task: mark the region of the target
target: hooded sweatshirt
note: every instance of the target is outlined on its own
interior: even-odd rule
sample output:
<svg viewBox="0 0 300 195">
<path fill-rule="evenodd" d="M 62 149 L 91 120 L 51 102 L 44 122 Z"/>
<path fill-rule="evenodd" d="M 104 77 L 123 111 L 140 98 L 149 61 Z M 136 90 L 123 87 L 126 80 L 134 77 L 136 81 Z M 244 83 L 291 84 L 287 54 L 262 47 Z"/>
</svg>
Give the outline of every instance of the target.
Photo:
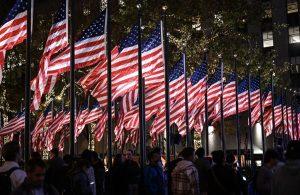
<svg viewBox="0 0 300 195">
<path fill-rule="evenodd" d="M 174 195 L 185 195 L 187 194 L 192 195 L 196 195 L 200 194 L 199 189 L 199 179 L 197 170 L 192 161 L 183 160 L 179 162 L 175 168 L 172 173 L 172 191 Z"/>
<path fill-rule="evenodd" d="M 271 194 L 274 195 L 299 195 L 300 193 L 300 160 L 288 160 L 285 165 L 280 168 L 275 174 L 272 181 Z"/>
</svg>

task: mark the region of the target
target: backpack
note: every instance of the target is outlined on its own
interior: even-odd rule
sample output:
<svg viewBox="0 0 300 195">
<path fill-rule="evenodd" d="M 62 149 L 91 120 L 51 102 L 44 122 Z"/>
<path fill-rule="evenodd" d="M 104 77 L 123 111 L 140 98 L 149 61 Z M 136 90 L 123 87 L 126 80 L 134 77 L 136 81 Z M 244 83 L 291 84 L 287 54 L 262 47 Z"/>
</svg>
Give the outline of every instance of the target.
<svg viewBox="0 0 300 195">
<path fill-rule="evenodd" d="M 1 172 L 0 175 L 0 194 L 6 195 L 4 194 L 10 194 L 12 190 L 12 186 L 10 176 L 14 171 L 20 169 L 19 167 L 12 167 L 12 168 L 5 172 Z"/>
</svg>

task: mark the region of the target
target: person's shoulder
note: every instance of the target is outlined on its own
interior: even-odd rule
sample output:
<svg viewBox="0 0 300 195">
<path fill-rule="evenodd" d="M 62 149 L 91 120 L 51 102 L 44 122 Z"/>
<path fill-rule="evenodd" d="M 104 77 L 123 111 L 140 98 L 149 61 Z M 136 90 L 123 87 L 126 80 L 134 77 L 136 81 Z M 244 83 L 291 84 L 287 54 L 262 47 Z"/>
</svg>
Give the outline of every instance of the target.
<svg viewBox="0 0 300 195">
<path fill-rule="evenodd" d="M 26 178 L 27 176 L 26 172 L 20 168 L 18 168 L 12 172 L 10 176 L 12 178 Z"/>
</svg>

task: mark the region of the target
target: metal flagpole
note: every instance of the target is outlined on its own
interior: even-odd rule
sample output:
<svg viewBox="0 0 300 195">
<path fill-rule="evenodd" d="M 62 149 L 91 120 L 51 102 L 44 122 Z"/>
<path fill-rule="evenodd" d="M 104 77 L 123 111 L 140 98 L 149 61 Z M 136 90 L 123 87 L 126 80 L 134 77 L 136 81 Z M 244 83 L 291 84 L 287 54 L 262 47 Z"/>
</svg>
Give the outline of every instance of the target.
<svg viewBox="0 0 300 195">
<path fill-rule="evenodd" d="M 234 54 L 234 62 L 235 80 L 235 95 L 236 117 L 236 134 L 237 146 L 237 150 L 238 162 L 241 167 L 241 143 L 240 138 L 241 140 L 240 133 L 240 124 L 238 108 L 239 107 L 238 98 L 238 81 L 237 64 L 237 56 L 238 55 Z"/>
<path fill-rule="evenodd" d="M 70 6 L 70 15 L 69 19 L 70 27 L 69 33 L 70 47 L 70 151 L 70 155 L 74 156 L 75 154 L 75 143 L 74 145 L 75 137 L 75 57 L 74 38 L 75 22 L 74 18 L 75 14 L 75 4 L 74 0 L 69 2 Z"/>
<path fill-rule="evenodd" d="M 142 47 L 142 39 L 141 32 L 142 14 L 141 10 L 142 6 L 142 0 L 138 0 L 137 2 L 137 6 L 138 30 L 138 87 L 139 107 L 139 120 L 140 140 L 140 164 L 142 172 L 143 174 L 143 170 L 146 162 L 145 145 L 145 127 L 144 123 L 145 119 L 145 115 L 143 107 L 143 83 L 142 64 L 142 55 L 141 51 L 142 51 L 141 45 Z"/>
<path fill-rule="evenodd" d="M 265 139 L 264 126 L 263 122 L 264 124 L 263 115 L 264 112 L 263 107 L 263 97 L 262 97 L 263 95 L 261 87 L 261 71 L 259 71 L 259 82 L 260 98 L 260 120 L 261 126 L 262 140 L 262 144 L 263 156 L 265 152 Z"/>
<path fill-rule="evenodd" d="M 275 103 L 275 97 L 274 82 L 274 73 L 272 69 L 271 80 L 271 85 L 272 105 L 272 126 L 273 142 L 273 148 L 276 148 L 276 139 L 275 124 L 275 115 L 274 111 Z"/>
<path fill-rule="evenodd" d="M 26 50 L 26 57 L 25 78 L 25 123 L 24 138 L 24 142 L 25 152 L 24 154 L 26 163 L 29 159 L 30 155 L 30 88 L 31 62 L 31 46 L 32 26 L 33 6 L 33 0 L 29 0 L 28 2 L 27 9 L 27 29 Z"/>
<path fill-rule="evenodd" d="M 251 117 L 251 91 L 250 93 L 251 87 L 251 80 L 250 76 L 251 78 L 250 71 L 250 64 L 248 63 L 247 62 L 248 79 L 248 129 L 250 144 L 250 153 L 251 167 L 253 172 L 254 168 L 253 170 L 254 166 L 254 162 L 253 153 L 253 139 L 252 134 Z"/>
<path fill-rule="evenodd" d="M 285 88 L 285 95 L 286 105 L 285 109 L 286 113 L 286 125 L 287 129 L 288 141 L 290 140 L 289 124 L 288 117 L 288 102 L 287 91 Z"/>
<path fill-rule="evenodd" d="M 107 139 L 108 143 L 108 167 L 111 168 L 112 166 L 112 132 L 113 134 L 112 125 L 112 89 L 111 84 L 112 86 L 111 65 L 111 0 L 107 0 L 106 17 L 106 48 L 107 68 L 107 96 L 108 100 L 107 105 L 107 118 L 108 116 L 107 125 L 107 129 L 108 135 Z M 111 181 L 110 182 L 110 190 L 112 190 Z"/>
<path fill-rule="evenodd" d="M 166 124 L 166 162 L 168 166 L 167 168 L 168 172 L 167 171 L 168 183 L 168 192 L 171 192 L 171 183 L 169 182 L 171 177 L 170 166 L 171 157 L 170 138 L 170 119 L 169 100 L 169 79 L 168 60 L 168 43 L 167 30 L 166 25 L 167 27 L 166 20 L 166 15 L 167 7 L 166 4 L 163 8 L 162 21 L 163 19 L 162 25 L 163 39 L 164 59 L 165 82 L 165 104 Z"/>
<path fill-rule="evenodd" d="M 223 98 L 224 82 L 223 78 L 224 76 L 224 65 L 222 60 L 222 56 L 221 55 L 217 56 L 219 57 L 219 63 L 221 67 L 221 86 L 220 103 L 221 119 L 221 135 L 222 149 L 226 155 L 226 143 L 224 125 L 224 121 L 223 104 Z"/>
<path fill-rule="evenodd" d="M 208 82 L 208 70 L 207 72 L 205 84 L 205 144 L 206 154 L 208 157 L 209 153 L 209 140 L 208 123 L 208 102 L 207 98 Z M 207 60 L 207 51 L 205 51 L 204 58 L 204 62 L 208 61 Z M 207 71 L 208 69 L 208 63 L 207 65 Z"/>
<path fill-rule="evenodd" d="M 282 145 L 285 141 L 285 134 L 284 119 L 284 115 L 283 111 L 284 113 L 283 102 L 283 97 L 284 99 L 283 94 L 283 89 L 281 89 L 281 113 L 282 121 L 281 119 L 282 131 Z"/>
<path fill-rule="evenodd" d="M 295 140 L 294 125 L 294 121 L 293 106 L 293 94 L 290 99 L 291 111 L 291 125 L 292 135 L 292 139 Z"/>
<path fill-rule="evenodd" d="M 296 131 L 297 139 L 295 140 L 299 140 L 299 124 L 298 115 L 299 113 L 297 111 L 297 104 L 296 106 Z"/>
<path fill-rule="evenodd" d="M 188 112 L 189 114 L 188 99 L 188 88 L 187 81 L 186 60 L 186 55 L 185 53 L 181 54 L 183 55 L 182 58 L 183 56 L 184 69 L 185 85 L 185 117 L 186 133 L 186 146 L 191 146 L 191 134 L 189 130 L 189 116 Z"/>
</svg>

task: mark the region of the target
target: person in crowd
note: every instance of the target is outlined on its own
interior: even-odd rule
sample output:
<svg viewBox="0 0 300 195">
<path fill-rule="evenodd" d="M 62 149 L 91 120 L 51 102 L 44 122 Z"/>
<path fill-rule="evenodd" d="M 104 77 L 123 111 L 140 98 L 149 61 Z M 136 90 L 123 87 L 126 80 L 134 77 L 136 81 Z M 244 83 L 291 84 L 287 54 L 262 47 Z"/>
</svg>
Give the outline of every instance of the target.
<svg viewBox="0 0 300 195">
<path fill-rule="evenodd" d="M 199 180 L 199 184 L 200 190 L 201 195 L 203 195 L 207 194 L 208 189 L 208 178 L 209 170 L 211 166 L 209 161 L 204 157 L 205 153 L 205 152 L 204 148 L 198 148 L 195 153 L 196 157 L 195 164 L 198 171 Z"/>
<path fill-rule="evenodd" d="M 125 160 L 124 155 L 122 154 L 116 154 L 113 160 L 112 168 L 110 169 L 112 176 L 112 183 L 113 189 L 110 191 L 112 191 L 114 195 L 120 195 L 124 193 L 124 189 L 126 188 L 125 179 L 122 174 L 123 164 Z"/>
<path fill-rule="evenodd" d="M 2 155 L 5 161 L 3 165 L 3 166 L 0 167 L 0 194 L 8 194 L 13 190 L 20 186 L 23 182 L 26 177 L 26 173 L 20 168 L 18 162 L 21 158 L 20 147 L 18 143 L 16 142 L 8 142 L 3 146 L 2 151 Z"/>
<path fill-rule="evenodd" d="M 138 194 L 138 185 L 140 181 L 140 170 L 139 166 L 137 162 L 133 160 L 133 150 L 130 150 L 130 149 L 126 151 L 126 158 L 123 164 L 122 169 L 122 178 L 126 179 L 125 180 L 125 183 L 126 189 L 124 190 L 128 192 L 123 194 L 130 194 L 128 195 Z"/>
<path fill-rule="evenodd" d="M 146 166 L 144 170 L 144 181 L 146 192 L 146 194 L 153 195 L 163 195 L 167 192 L 165 190 L 165 186 L 164 175 L 163 170 L 160 164 L 161 160 L 160 157 L 161 159 L 160 151 L 156 150 L 152 150 L 154 151 L 150 151 L 148 155 L 149 165 Z"/>
<path fill-rule="evenodd" d="M 193 163 L 194 159 L 194 150 L 191 146 L 186 148 L 185 147 L 181 153 L 182 158 L 183 156 L 183 160 L 179 161 L 176 166 L 171 175 L 171 187 L 173 195 L 198 195 L 200 194 L 199 183 L 199 178 L 197 169 Z"/>
<path fill-rule="evenodd" d="M 226 166 L 230 167 L 229 168 L 229 169 L 233 169 L 236 179 L 237 177 L 238 186 L 237 186 L 242 192 L 242 193 L 246 194 L 246 192 L 248 189 L 248 185 L 246 181 L 242 179 L 244 178 L 243 177 L 241 173 L 241 170 L 239 169 L 237 160 L 234 154 L 232 153 L 230 153 L 226 155 Z"/>
<path fill-rule="evenodd" d="M 264 163 L 263 165 L 258 172 L 256 179 L 256 190 L 259 194 L 260 195 L 270 195 L 271 191 L 271 183 L 273 175 L 274 167 L 276 167 L 278 160 L 278 155 L 276 151 L 272 149 L 268 149 L 265 153 L 264 158 Z"/>
<path fill-rule="evenodd" d="M 63 184 L 63 171 L 64 163 L 63 159 L 59 156 L 59 152 L 58 148 L 53 148 L 50 152 L 50 159 L 48 163 L 48 168 L 46 172 L 46 178 L 45 176 L 46 183 L 51 184 L 61 193 L 62 192 L 64 187 Z"/>
<path fill-rule="evenodd" d="M 170 172 L 171 174 L 177 165 L 179 161 L 180 163 L 180 161 L 184 159 L 183 158 L 181 152 L 179 152 L 178 157 L 170 162 Z M 167 165 L 166 167 L 168 167 Z"/>
<path fill-rule="evenodd" d="M 37 158 L 35 159 L 30 159 L 26 164 L 26 169 L 27 177 L 21 185 L 21 186 L 12 192 L 12 195 L 59 195 L 58 191 L 51 185 L 46 184 L 45 181 L 46 165 L 43 160 Z"/>
<path fill-rule="evenodd" d="M 66 195 L 94 195 L 90 186 L 90 182 L 87 173 L 87 171 L 89 167 L 90 166 L 88 161 L 85 159 L 83 159 L 81 158 L 76 160 L 76 165 L 75 169 L 70 175 L 70 177 L 68 177 L 68 183 L 67 181 L 68 187 L 65 189 L 67 190 L 63 193 Z"/>
<path fill-rule="evenodd" d="M 298 195 L 300 192 L 300 141 L 292 141 L 288 144 L 286 154 L 286 164 L 284 165 L 276 171 L 273 177 L 271 187 L 271 194 L 274 195 Z"/>
<path fill-rule="evenodd" d="M 87 169 L 85 169 L 87 175 L 90 183 L 90 187 L 92 191 L 92 194 L 95 195 L 96 195 L 97 191 L 96 193 L 96 182 L 94 168 L 91 166 L 92 162 L 92 152 L 89 150 L 87 149 L 82 152 L 81 157 L 87 161 L 88 163 Z"/>
<path fill-rule="evenodd" d="M 238 183 L 238 179 L 233 168 L 230 167 L 225 165 L 225 159 L 224 152 L 220 150 L 218 151 L 211 152 L 213 161 L 215 163 L 210 170 L 208 178 L 208 195 L 233 194 L 240 194 L 240 189 Z"/>
<path fill-rule="evenodd" d="M 95 176 L 96 185 L 96 189 L 97 195 L 102 195 L 104 193 L 104 189 L 105 173 L 105 169 L 103 161 L 99 159 L 97 152 L 93 151 L 91 153 L 91 160 L 92 166 L 94 170 Z"/>
<path fill-rule="evenodd" d="M 159 147 L 154 147 L 153 150 L 148 151 L 151 152 L 152 151 L 160 155 L 160 158 L 158 163 L 160 167 L 161 165 L 162 170 L 163 168 L 162 157 L 163 153 L 161 148 Z"/>
</svg>

